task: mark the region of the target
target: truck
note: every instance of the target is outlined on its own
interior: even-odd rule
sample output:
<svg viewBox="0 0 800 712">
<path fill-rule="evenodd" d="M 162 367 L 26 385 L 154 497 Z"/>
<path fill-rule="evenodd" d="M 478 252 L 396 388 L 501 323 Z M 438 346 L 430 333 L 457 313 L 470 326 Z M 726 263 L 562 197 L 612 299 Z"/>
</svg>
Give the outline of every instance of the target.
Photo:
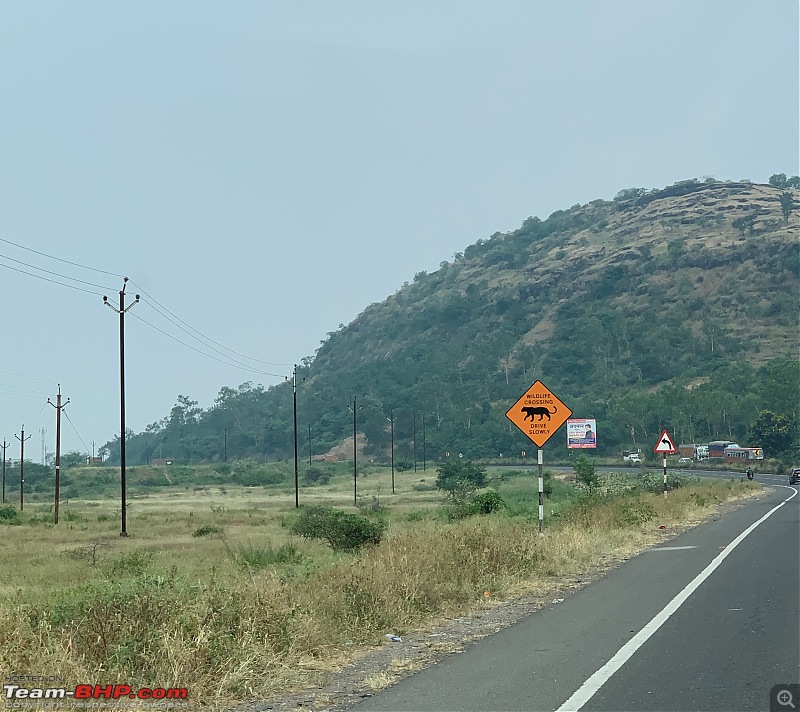
<svg viewBox="0 0 800 712">
<path fill-rule="evenodd" d="M 678 453 L 680 458 L 689 458 L 696 461 L 700 461 L 708 459 L 709 455 L 708 445 L 694 444 L 682 444 L 678 446 Z"/>
</svg>

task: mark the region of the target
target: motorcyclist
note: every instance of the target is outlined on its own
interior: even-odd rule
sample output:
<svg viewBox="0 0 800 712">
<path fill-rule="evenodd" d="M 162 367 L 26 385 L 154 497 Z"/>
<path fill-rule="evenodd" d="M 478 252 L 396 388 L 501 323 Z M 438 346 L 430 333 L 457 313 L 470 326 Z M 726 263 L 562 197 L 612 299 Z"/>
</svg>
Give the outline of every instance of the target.
<svg viewBox="0 0 800 712">
<path fill-rule="evenodd" d="M 753 467 L 748 467 L 746 471 L 747 476 L 749 480 L 753 480 L 754 476 L 754 472 L 752 468 Z"/>
</svg>

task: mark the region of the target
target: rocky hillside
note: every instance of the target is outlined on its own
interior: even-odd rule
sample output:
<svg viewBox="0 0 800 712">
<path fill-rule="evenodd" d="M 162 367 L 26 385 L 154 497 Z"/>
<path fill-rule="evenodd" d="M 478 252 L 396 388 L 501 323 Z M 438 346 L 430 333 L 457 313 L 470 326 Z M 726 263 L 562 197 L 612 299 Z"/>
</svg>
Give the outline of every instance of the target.
<svg viewBox="0 0 800 712">
<path fill-rule="evenodd" d="M 299 423 L 311 425 L 319 450 L 352 436 L 352 417 L 346 406 L 358 397 L 360 426 L 374 455 L 385 453 L 389 438 L 387 417 L 394 411 L 399 449 L 409 454 L 415 432 L 420 447 L 423 414 L 426 419 L 424 439 L 431 460 L 453 450 L 477 457 L 516 452 L 526 445 L 504 416 L 505 410 L 535 379 L 541 379 L 581 417 L 598 417 L 599 450 L 615 451 L 669 422 L 681 439 L 705 440 L 732 435 L 744 440 L 760 408 L 796 414 L 798 329 L 800 190 L 745 182 L 685 181 L 661 190 L 624 189 L 613 201 L 598 200 L 554 213 L 548 219 L 528 218 L 518 230 L 475 242 L 432 274 L 421 273 L 384 301 L 370 306 L 350 324 L 331 335 L 301 369 L 306 380 L 298 392 Z M 156 429 L 159 439 L 174 440 L 171 453 L 185 458 L 212 459 L 218 456 L 218 434 L 225 426 L 238 431 L 237 445 L 243 454 L 284 456 L 291 452 L 291 390 L 284 385 L 266 390 L 246 385 L 220 399 L 220 405 L 183 424 L 180 437 L 166 420 Z M 138 435 L 140 459 L 148 457 L 150 439 Z M 248 418 L 234 417 L 238 408 L 247 408 Z"/>
</svg>

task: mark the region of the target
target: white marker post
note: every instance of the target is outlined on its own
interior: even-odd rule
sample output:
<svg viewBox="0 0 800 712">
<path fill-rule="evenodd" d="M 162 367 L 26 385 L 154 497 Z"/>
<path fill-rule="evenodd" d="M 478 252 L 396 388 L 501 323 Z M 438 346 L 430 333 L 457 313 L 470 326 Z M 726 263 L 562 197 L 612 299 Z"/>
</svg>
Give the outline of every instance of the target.
<svg viewBox="0 0 800 712">
<path fill-rule="evenodd" d="M 666 454 L 663 458 L 663 495 L 665 499 L 667 495 L 667 457 Z"/>
<path fill-rule="evenodd" d="M 538 514 L 539 518 L 539 531 L 541 535 L 543 532 L 543 517 L 544 513 L 543 498 L 544 494 L 543 485 L 543 452 L 542 448 L 538 448 L 538 484 L 539 506 L 539 510 Z"/>
</svg>

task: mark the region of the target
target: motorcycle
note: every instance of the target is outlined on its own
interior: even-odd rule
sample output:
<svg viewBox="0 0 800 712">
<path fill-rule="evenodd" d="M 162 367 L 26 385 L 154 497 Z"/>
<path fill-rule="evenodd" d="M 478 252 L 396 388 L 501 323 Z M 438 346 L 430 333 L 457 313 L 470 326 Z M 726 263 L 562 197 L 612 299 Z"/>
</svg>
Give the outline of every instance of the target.
<svg viewBox="0 0 800 712">
<path fill-rule="evenodd" d="M 746 475 L 747 473 L 747 478 L 752 481 L 754 478 L 754 472 L 750 469 L 748 469 Z"/>
</svg>

